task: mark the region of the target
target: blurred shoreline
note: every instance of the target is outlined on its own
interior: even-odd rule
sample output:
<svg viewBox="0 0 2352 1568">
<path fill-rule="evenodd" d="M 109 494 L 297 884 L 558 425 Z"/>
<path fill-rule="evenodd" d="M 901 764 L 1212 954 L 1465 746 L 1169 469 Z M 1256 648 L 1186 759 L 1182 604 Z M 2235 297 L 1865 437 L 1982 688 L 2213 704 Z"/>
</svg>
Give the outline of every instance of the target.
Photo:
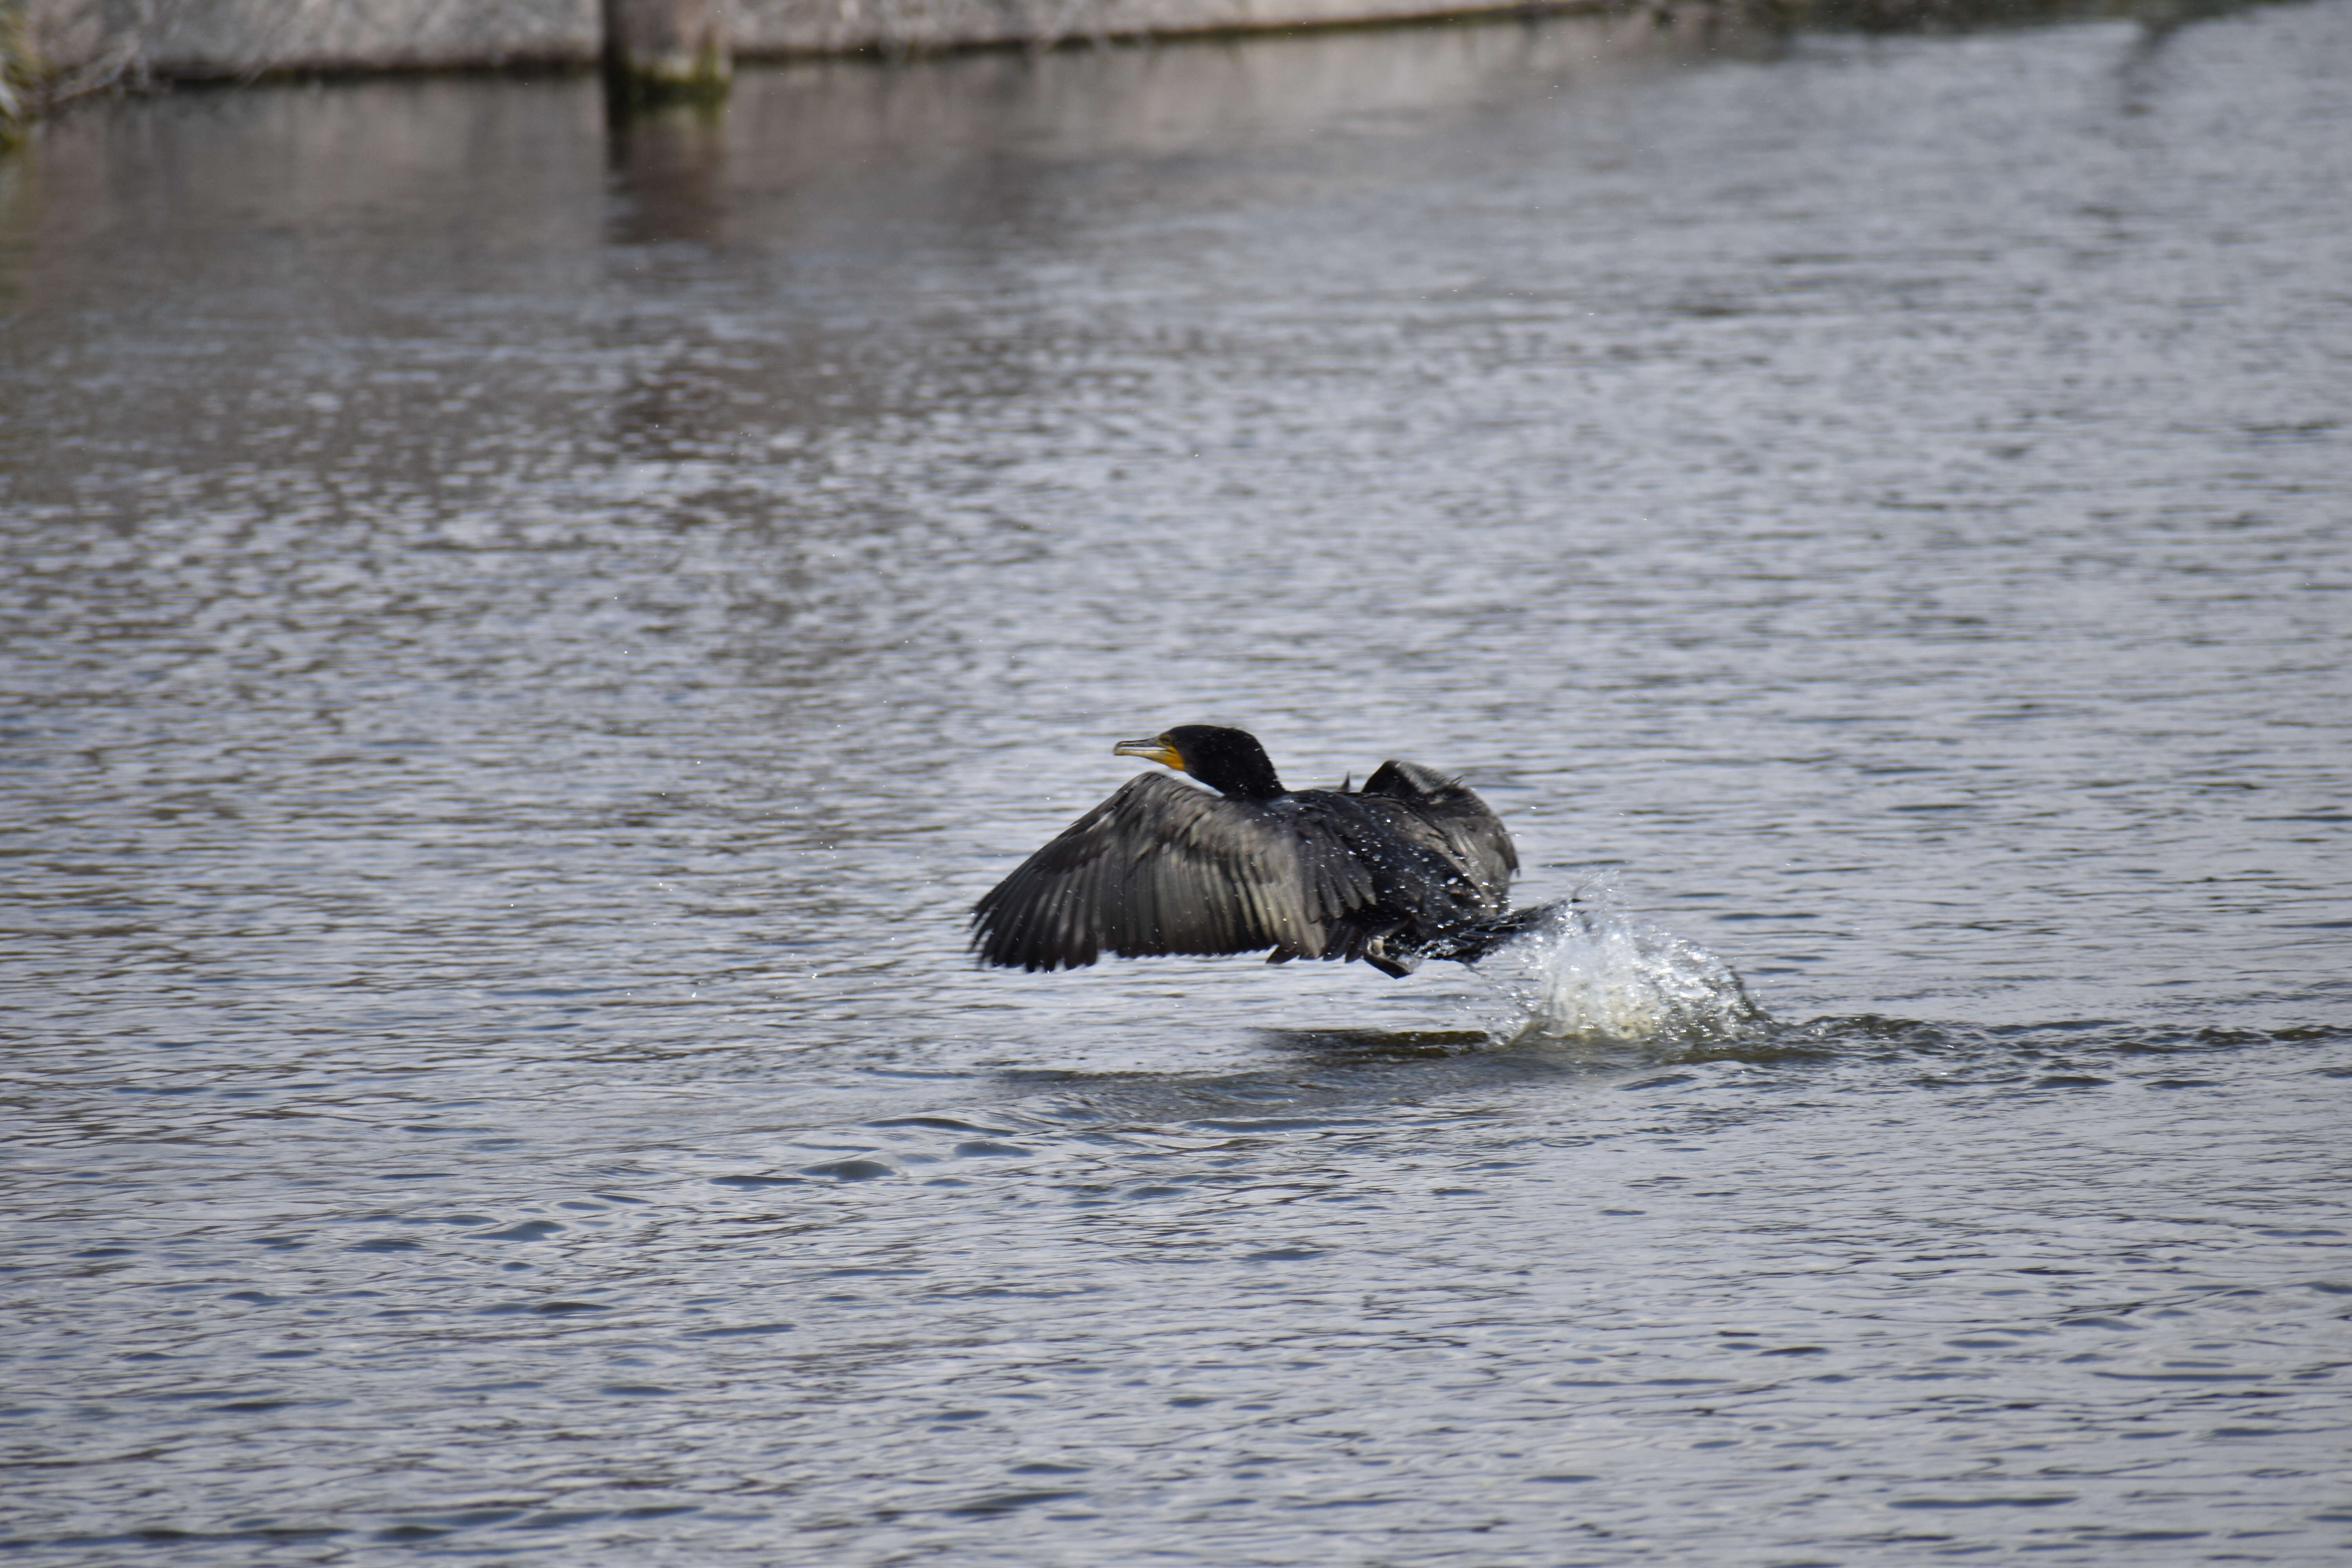
<svg viewBox="0 0 2352 1568">
<path fill-rule="evenodd" d="M 608 0 L 161 0 L 129 7 L 100 0 L 0 0 L 0 150 L 43 111 L 93 94 L 277 78 L 331 78 L 425 71 L 563 71 L 593 69 L 606 58 Z M 1663 29 L 1787 30 L 1808 27 L 1910 30 L 2021 25 L 2096 16 L 2129 16 L 2160 25 L 2232 7 L 2229 0 L 734 0 L 723 15 L 732 58 L 751 63 L 824 56 L 897 57 L 979 48 L 1038 50 L 1366 27 L 1496 25 L 1575 13 L 1650 22 Z"/>
</svg>

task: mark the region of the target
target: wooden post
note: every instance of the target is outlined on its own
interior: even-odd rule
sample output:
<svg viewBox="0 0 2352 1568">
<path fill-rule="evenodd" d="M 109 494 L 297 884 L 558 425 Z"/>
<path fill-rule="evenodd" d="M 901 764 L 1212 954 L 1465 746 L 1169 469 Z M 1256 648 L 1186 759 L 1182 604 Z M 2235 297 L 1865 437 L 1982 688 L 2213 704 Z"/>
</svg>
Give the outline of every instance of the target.
<svg viewBox="0 0 2352 1568">
<path fill-rule="evenodd" d="M 42 70 L 29 45 L 27 24 L 18 0 L 0 0 L 0 153 L 5 153 L 22 140 L 36 111 Z"/>
<path fill-rule="evenodd" d="M 726 95 L 732 69 L 726 14 L 730 0 L 603 0 L 605 73 L 614 105 L 625 109 L 663 101 L 685 100 L 714 100 Z"/>
</svg>

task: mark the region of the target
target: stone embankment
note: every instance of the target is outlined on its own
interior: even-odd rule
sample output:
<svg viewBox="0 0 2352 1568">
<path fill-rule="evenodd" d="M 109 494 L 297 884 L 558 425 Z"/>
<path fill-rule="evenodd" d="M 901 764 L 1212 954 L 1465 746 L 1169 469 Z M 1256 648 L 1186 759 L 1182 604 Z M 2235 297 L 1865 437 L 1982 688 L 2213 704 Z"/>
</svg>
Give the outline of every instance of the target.
<svg viewBox="0 0 2352 1568">
<path fill-rule="evenodd" d="M 887 53 L 1271 30 L 1560 11 L 1705 11 L 1748 20 L 1839 18 L 1872 23 L 1909 23 L 2021 0 L 0 0 L 0 143 L 40 106 L 98 89 L 182 80 L 242 79 L 268 74 L 603 65 L 627 95 L 723 91 L 731 59 L 869 51 Z"/>
<path fill-rule="evenodd" d="M 233 79 L 263 73 L 594 64 L 604 58 L 609 30 L 657 29 L 673 16 L 717 26 L 736 58 L 1055 43 L 1066 40 L 1282 28 L 1574 6 L 1531 6 L 1523 0 L 0 0 L 0 14 L 16 13 L 21 47 L 55 73 L 121 80 Z"/>
<path fill-rule="evenodd" d="M 277 73 L 607 66 L 621 84 L 689 91 L 722 89 L 732 58 L 866 51 L 898 52 L 1009 45 L 1046 47 L 1067 40 L 1267 29 L 1547 8 L 1596 8 L 1592 0 L 1532 6 L 1525 0 L 0 0 L 0 148 L 40 106 L 105 89 L 182 80 L 239 79 Z"/>
</svg>

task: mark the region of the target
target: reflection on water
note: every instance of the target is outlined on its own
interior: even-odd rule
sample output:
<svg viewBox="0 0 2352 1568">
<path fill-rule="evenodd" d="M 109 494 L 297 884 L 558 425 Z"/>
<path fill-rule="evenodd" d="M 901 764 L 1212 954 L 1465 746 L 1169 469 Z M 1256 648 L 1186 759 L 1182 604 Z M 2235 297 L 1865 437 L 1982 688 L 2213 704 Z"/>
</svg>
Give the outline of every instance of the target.
<svg viewBox="0 0 2352 1568">
<path fill-rule="evenodd" d="M 723 120 L 656 117 L 608 140 L 594 81 L 379 81 L 91 105 L 0 166 L 0 826 L 10 1323 L 4 1537 L 37 1563 L 371 1562 L 436 1553 L 575 1562 L 1872 1563 L 1932 1554 L 2316 1563 L 2342 1557 L 2347 852 L 2343 375 L 2352 6 L 1930 37 L 1765 37 L 1591 21 L 746 72 Z M 1186 721 L 1242 723 L 1315 783 L 1401 756 L 1465 773 L 1519 837 L 1525 903 L 1615 890 L 1481 972 L 1171 959 L 1043 977 L 976 971 L 961 947 L 971 900 L 1131 769 L 1111 742 Z"/>
<path fill-rule="evenodd" d="M 612 242 L 618 247 L 658 246 L 667 242 L 716 243 L 722 237 L 726 202 L 724 179 L 727 142 L 724 117 L 710 104 L 681 104 L 631 114 L 612 126 L 610 146 L 614 181 Z"/>
</svg>

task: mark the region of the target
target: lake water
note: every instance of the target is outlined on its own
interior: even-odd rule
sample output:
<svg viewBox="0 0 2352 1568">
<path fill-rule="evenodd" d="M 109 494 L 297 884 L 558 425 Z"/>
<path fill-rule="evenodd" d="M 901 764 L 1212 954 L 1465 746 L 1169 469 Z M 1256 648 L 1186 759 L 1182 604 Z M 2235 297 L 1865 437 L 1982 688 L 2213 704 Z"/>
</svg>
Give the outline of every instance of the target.
<svg viewBox="0 0 2352 1568">
<path fill-rule="evenodd" d="M 2352 4 L 2318 3 L 1932 37 L 1760 36 L 1592 20 L 747 71 L 723 121 L 657 120 L 609 142 L 587 78 L 270 86 L 83 107 L 0 170 L 0 846 L 6 853 L 1 1534 L 26 1563 L 1410 1565 L 2343 1563 L 2352 1552 Z M 1466 972 L 1171 959 L 1040 976 L 971 967 L 963 912 L 1017 858 L 1135 771 L 1114 742 L 1202 720 L 1249 725 L 1300 785 L 1404 757 L 1465 773 L 1517 833 L 1527 901 L 1583 896 L 1584 924 Z M 1769 1016 L 1735 1021 L 1724 964 Z"/>
</svg>

